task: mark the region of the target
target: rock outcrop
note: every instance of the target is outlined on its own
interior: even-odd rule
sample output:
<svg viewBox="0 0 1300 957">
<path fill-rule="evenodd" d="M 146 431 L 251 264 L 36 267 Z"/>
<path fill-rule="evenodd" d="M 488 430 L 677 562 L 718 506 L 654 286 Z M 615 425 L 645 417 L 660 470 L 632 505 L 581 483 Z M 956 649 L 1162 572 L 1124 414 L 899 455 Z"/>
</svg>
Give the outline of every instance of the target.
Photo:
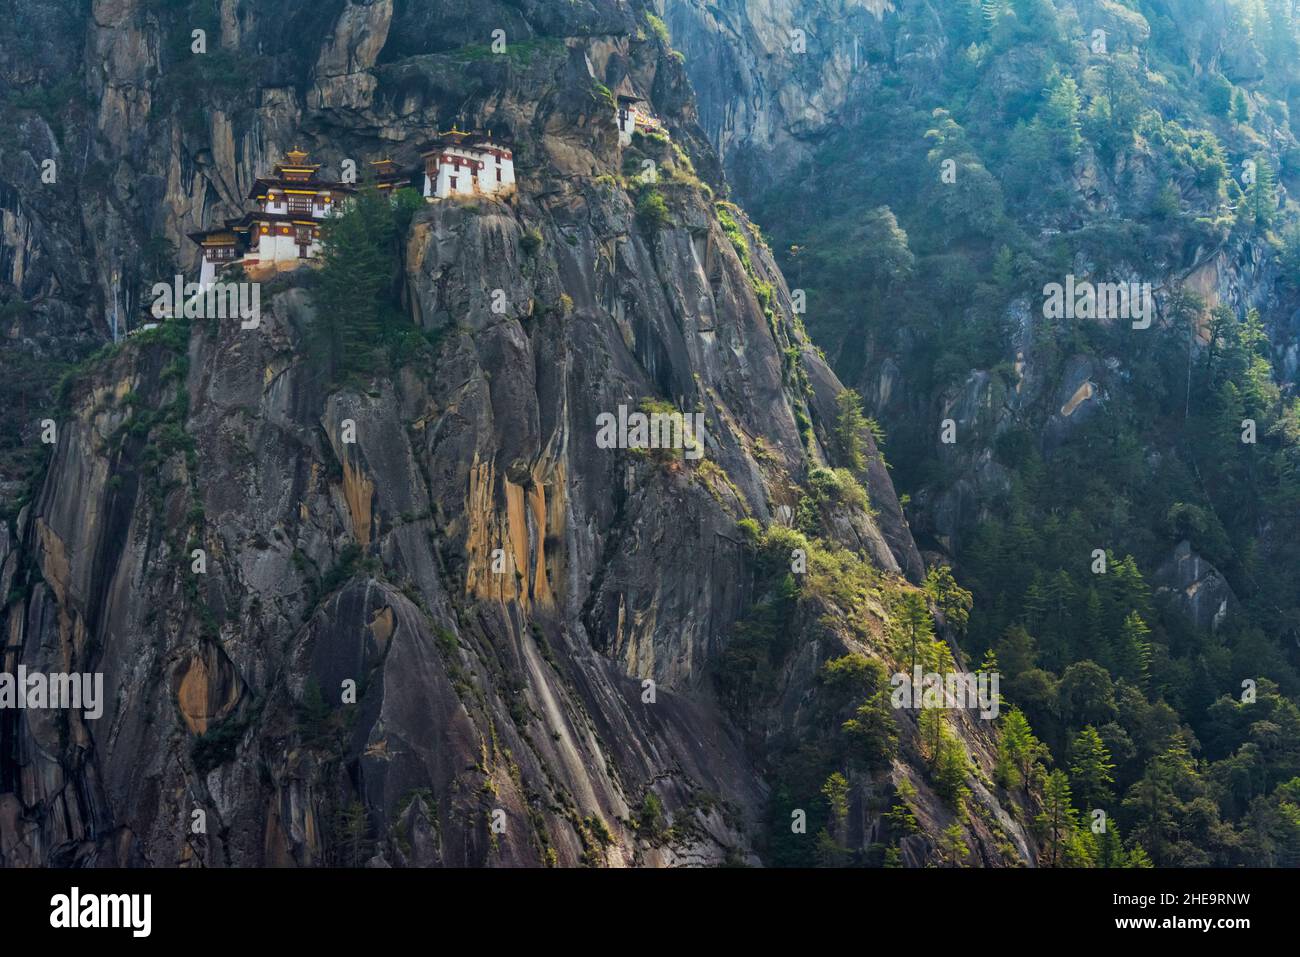
<svg viewBox="0 0 1300 957">
<path fill-rule="evenodd" d="M 1183 541 L 1176 548 L 1167 562 L 1158 569 L 1154 580 L 1158 586 L 1157 595 L 1166 597 L 1198 628 L 1216 631 L 1238 601 L 1227 581 L 1217 569 L 1194 551 L 1189 541 Z"/>
<path fill-rule="evenodd" d="M 309 268 L 265 284 L 257 329 L 222 320 L 168 321 L 86 361 L 46 410 L 59 431 L 50 457 L 0 539 L 5 670 L 103 672 L 104 716 L 24 711 L 0 713 L 0 863 L 7 865 L 668 865 L 766 862 L 769 818 L 789 820 L 764 767 L 770 742 L 816 731 L 823 662 L 854 651 L 892 664 L 885 594 L 911 589 L 924 570 L 887 473 L 865 434 L 867 503 L 843 505 L 827 536 L 862 566 L 853 608 L 803 604 L 772 692 L 741 718 L 714 691 L 718 663 L 765 594 L 743 520 L 768 529 L 799 506 L 814 470 L 841 464 L 834 409 L 842 387 L 797 326 L 787 287 L 757 231 L 731 206 L 724 226 L 712 196 L 726 191 L 680 63 L 656 37 L 641 5 L 618 2 L 223 4 L 212 23 L 134 0 L 98 0 L 87 20 L 51 24 L 68 43 L 84 28 L 84 101 L 64 108 L 65 133 L 53 139 L 39 104 L 12 111 L 29 138 L 0 151 L 5 243 L 0 280 L 36 307 L 9 334 L 39 352 L 35 326 L 103 340 L 114 303 L 133 325 L 147 285 L 194 261 L 183 234 L 236 214 L 255 177 L 298 144 L 332 169 L 386 155 L 413 166 L 427 137 L 454 121 L 513 142 L 519 185 L 512 197 L 422 205 L 404 238 L 396 284 L 416 344 L 375 375 L 337 383 L 312 346 L 323 325 Z M 974 816 L 964 824 L 931 790 L 912 715 L 903 715 L 900 752 L 879 771 L 852 773 L 851 852 L 879 841 L 892 787 L 912 780 L 920 831 L 905 846 L 911 864 L 933 856 L 938 828 L 967 827 L 977 864 L 1034 860 L 1019 804 L 987 787 L 994 742 L 987 725 L 960 714 L 956 734 L 973 762 Z M 650 400 L 704 415 L 704 459 L 597 447 L 596 417 Z M 639 137 L 633 149 L 656 162 L 667 221 L 637 212 L 647 187 L 625 177 L 609 91 L 627 82 L 647 96 L 673 140 Z M 37 161 L 54 150 L 67 194 L 42 194 Z M 209 53 L 189 60 L 175 40 L 205 27 Z"/>
</svg>

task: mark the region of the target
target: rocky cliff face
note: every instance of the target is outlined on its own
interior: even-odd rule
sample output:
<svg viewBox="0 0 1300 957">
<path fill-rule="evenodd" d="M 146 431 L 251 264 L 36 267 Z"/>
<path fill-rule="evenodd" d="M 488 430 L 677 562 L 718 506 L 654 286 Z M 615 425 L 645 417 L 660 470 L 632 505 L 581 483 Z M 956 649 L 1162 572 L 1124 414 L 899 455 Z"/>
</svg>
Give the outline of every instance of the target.
<svg viewBox="0 0 1300 957">
<path fill-rule="evenodd" d="M 721 3 L 669 0 L 662 5 L 675 47 L 683 52 L 698 98 L 701 124 L 722 156 L 741 194 L 760 191 L 776 176 L 787 173 L 812 157 L 816 144 L 830 130 L 861 115 L 862 101 L 883 78 L 882 57 L 893 56 L 893 32 L 895 4 L 887 0 L 808 0 L 804 2 L 725 0 Z M 936 53 L 923 35 L 910 50 L 913 34 L 910 30 L 897 39 L 905 55 L 928 57 L 933 67 Z M 918 3 L 918 17 L 935 12 L 925 3 Z"/>
<path fill-rule="evenodd" d="M 104 0 L 83 17 L 75 3 L 25 11 L 8 29 L 23 40 L 0 65 L 10 95 L 0 121 L 18 135 L 0 149 L 1 276 L 10 342 L 46 373 L 105 339 L 113 311 L 134 326 L 149 285 L 196 264 L 183 234 L 239 213 L 254 179 L 294 145 L 333 170 L 388 155 L 409 166 L 439 127 L 489 128 L 515 145 L 519 189 L 510 197 L 423 205 L 405 235 L 397 280 L 407 320 L 432 344 L 363 382 L 336 383 L 310 348 L 320 317 L 308 268 L 263 285 L 261 324 L 177 319 L 82 361 L 60 390 L 34 398 L 15 445 L 37 447 L 40 419 L 58 427 L 47 460 L 9 459 L 8 520 L 0 535 L 5 670 L 103 672 L 105 713 L 0 712 L 0 863 L 28 865 L 657 865 L 766 862 L 770 823 L 821 799 L 816 791 L 774 798 L 768 765 L 773 742 L 832 735 L 840 722 L 822 706 L 822 663 L 852 652 L 896 664 L 890 597 L 912 590 L 924 571 L 888 476 L 866 434 L 865 500 L 840 503 L 818 540 L 855 570 L 852 596 L 805 587 L 770 684 L 742 713 L 716 693 L 719 663 L 769 593 L 750 530 L 789 525 L 816 469 L 843 464 L 835 437 L 839 382 L 805 338 L 771 253 L 738 209 L 714 205 L 726 186 L 697 121 L 687 78 L 638 3 L 479 3 L 165 4 Z M 955 731 L 972 760 L 973 814 L 963 823 L 932 790 L 914 723 L 901 714 L 899 753 L 875 769 L 849 767 L 851 815 L 837 837 L 852 851 L 889 839 L 916 865 L 933 855 L 938 831 L 958 823 L 983 864 L 1034 859 L 1019 802 L 987 787 L 993 744 L 986 724 L 960 714 Z M 649 400 L 704 414 L 708 439 L 703 460 L 597 448 L 596 417 Z M 628 83 L 646 97 L 671 134 L 619 150 L 610 91 Z M 627 160 L 655 160 L 669 221 L 638 215 Z M 881 816 L 905 778 L 919 833 L 889 835 Z M 208 53 L 191 53 L 194 29 L 204 29 Z"/>
</svg>

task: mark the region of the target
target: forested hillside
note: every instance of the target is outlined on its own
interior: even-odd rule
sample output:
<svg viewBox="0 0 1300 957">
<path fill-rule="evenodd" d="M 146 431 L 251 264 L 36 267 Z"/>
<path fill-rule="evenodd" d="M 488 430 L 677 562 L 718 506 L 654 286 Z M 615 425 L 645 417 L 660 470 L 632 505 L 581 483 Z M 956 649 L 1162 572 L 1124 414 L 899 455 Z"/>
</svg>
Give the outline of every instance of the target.
<svg viewBox="0 0 1300 957">
<path fill-rule="evenodd" d="M 1003 780 L 1020 779 L 1038 740 L 1047 804 L 1070 807 L 1054 863 L 1116 863 L 1116 828 L 1129 855 L 1161 865 L 1300 864 L 1300 405 L 1295 397 L 1300 319 L 1300 235 L 1294 202 L 1300 156 L 1290 118 L 1300 90 L 1299 16 L 1286 0 L 1191 2 L 1009 0 L 847 3 L 801 1 L 773 8 L 668 0 L 665 16 L 701 97 L 701 119 L 791 282 L 808 293 L 807 329 L 886 434 L 883 449 L 918 541 L 930 560 L 953 561 L 957 581 L 975 596 L 963 648 L 971 660 L 995 656 L 1012 712 L 1002 719 Z M 1151 284 L 1154 320 L 1052 316 L 1045 286 L 1077 282 Z M 1104 810 L 1111 827 L 1096 836 L 1094 810 Z"/>
</svg>

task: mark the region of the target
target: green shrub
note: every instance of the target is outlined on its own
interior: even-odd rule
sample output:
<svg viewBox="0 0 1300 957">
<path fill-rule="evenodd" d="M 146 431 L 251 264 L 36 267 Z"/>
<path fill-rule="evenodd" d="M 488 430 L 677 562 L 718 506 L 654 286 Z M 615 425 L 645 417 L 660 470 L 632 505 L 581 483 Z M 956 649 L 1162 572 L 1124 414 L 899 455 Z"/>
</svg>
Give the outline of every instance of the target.
<svg viewBox="0 0 1300 957">
<path fill-rule="evenodd" d="M 638 197 L 636 204 L 636 215 L 639 222 L 646 228 L 652 230 L 662 229 L 672 224 L 672 220 L 666 203 L 657 189 L 647 188 L 642 191 Z"/>
<path fill-rule="evenodd" d="M 653 838 L 662 836 L 665 829 L 665 820 L 663 804 L 659 797 L 652 791 L 648 791 L 643 800 L 640 812 L 639 825 L 640 833 Z"/>
<path fill-rule="evenodd" d="M 198 774 L 205 775 L 214 769 L 234 759 L 239 744 L 248 726 L 248 720 L 241 720 L 231 716 L 209 728 L 206 732 L 195 739 L 191 747 L 191 757 Z"/>
<path fill-rule="evenodd" d="M 664 21 L 654 14 L 648 13 L 646 15 L 647 22 L 656 37 L 666 45 L 671 45 L 671 39 L 669 31 Z"/>
</svg>

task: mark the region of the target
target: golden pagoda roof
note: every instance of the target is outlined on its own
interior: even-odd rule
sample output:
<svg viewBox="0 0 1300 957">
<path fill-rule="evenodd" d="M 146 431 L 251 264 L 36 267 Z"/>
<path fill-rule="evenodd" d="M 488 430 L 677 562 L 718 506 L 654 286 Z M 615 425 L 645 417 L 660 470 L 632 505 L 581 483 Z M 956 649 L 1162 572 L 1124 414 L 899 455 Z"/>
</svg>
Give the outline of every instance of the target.
<svg viewBox="0 0 1300 957">
<path fill-rule="evenodd" d="M 312 164 L 307 162 L 309 154 L 296 146 L 293 150 L 286 151 L 284 159 L 274 167 L 278 175 L 292 173 L 314 175 L 320 168 L 320 164 Z"/>
<path fill-rule="evenodd" d="M 450 129 L 434 133 L 429 142 L 429 148 L 421 152 L 421 156 L 425 158 L 437 153 L 441 147 L 454 146 L 469 148 L 484 148 L 488 150 L 504 150 L 509 152 L 510 147 L 498 142 L 490 129 L 485 132 L 480 130 L 475 131 L 459 129 L 455 122 Z"/>
</svg>

